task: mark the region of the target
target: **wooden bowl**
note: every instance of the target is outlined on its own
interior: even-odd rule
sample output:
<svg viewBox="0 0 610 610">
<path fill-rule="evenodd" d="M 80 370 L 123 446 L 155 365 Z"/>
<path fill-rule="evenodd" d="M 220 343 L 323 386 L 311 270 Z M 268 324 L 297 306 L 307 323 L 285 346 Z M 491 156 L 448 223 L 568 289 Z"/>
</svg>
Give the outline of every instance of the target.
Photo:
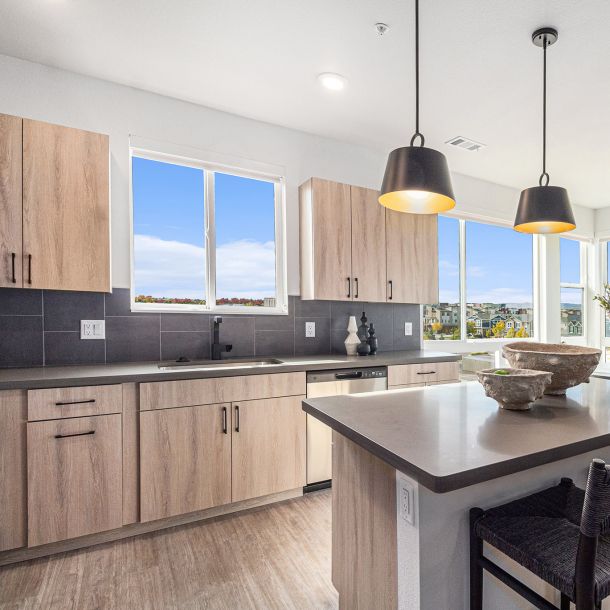
<svg viewBox="0 0 610 610">
<path fill-rule="evenodd" d="M 543 396 L 546 387 L 551 383 L 552 373 L 534 370 L 506 368 L 502 369 L 495 368 L 482 370 L 477 372 L 479 382 L 483 385 L 486 395 L 496 400 L 501 408 L 513 410 L 525 410 L 531 408 L 531 403 Z M 498 371 L 505 373 L 500 375 Z"/>
<path fill-rule="evenodd" d="M 558 395 L 564 394 L 568 388 L 587 382 L 597 366 L 601 355 L 601 350 L 593 348 L 564 344 L 548 344 L 522 341 L 508 344 L 503 347 L 503 355 L 514 369 L 533 369 L 553 373 L 552 381 L 545 390 L 545 394 Z"/>
</svg>

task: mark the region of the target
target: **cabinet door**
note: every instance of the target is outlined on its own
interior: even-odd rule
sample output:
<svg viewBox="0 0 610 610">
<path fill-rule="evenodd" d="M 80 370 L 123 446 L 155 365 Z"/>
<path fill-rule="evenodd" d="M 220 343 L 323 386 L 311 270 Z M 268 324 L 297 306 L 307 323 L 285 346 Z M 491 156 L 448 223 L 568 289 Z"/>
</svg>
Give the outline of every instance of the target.
<svg viewBox="0 0 610 610">
<path fill-rule="evenodd" d="M 110 291 L 109 222 L 109 159 L 108 136 L 25 119 L 23 125 L 23 280 L 24 287 L 35 288 L 106 292 Z"/>
<path fill-rule="evenodd" d="M 0 392 L 0 415 L 2 422 L 0 429 L 0 551 L 26 546 L 27 525 L 26 518 L 27 513 L 26 502 L 27 473 L 26 462 L 26 420 L 27 408 L 25 391 L 17 390 Z"/>
<path fill-rule="evenodd" d="M 222 405 L 208 405 L 141 412 L 140 417 L 141 510 L 141 521 L 148 521 L 191 512 L 230 503 L 231 499 L 231 443 L 230 404 Z"/>
<path fill-rule="evenodd" d="M 233 502 L 298 488 L 305 485 L 305 455 L 306 417 L 301 405 L 304 396 L 238 402 L 233 405 L 232 494 Z"/>
<path fill-rule="evenodd" d="M 351 257 L 351 205 L 350 186 L 320 179 L 313 178 L 300 187 L 301 223 L 301 278 L 302 298 L 311 299 L 350 301 L 353 295 Z"/>
<path fill-rule="evenodd" d="M 354 300 L 374 302 L 386 302 L 386 245 L 385 208 L 378 203 L 378 192 L 370 189 L 361 188 L 351 186 L 352 228 L 352 258 L 353 296 Z"/>
<path fill-rule="evenodd" d="M 22 287 L 22 142 L 22 118 L 0 114 L 0 287 Z"/>
<path fill-rule="evenodd" d="M 122 451 L 121 414 L 35 422 L 27 423 L 28 513 L 28 546 L 35 546 L 116 528 L 122 526 Z"/>
<path fill-rule="evenodd" d="M 388 302 L 431 304 L 438 302 L 438 249 L 437 216 L 433 215 L 401 213 L 386 209 L 387 270 L 388 292 Z"/>
</svg>

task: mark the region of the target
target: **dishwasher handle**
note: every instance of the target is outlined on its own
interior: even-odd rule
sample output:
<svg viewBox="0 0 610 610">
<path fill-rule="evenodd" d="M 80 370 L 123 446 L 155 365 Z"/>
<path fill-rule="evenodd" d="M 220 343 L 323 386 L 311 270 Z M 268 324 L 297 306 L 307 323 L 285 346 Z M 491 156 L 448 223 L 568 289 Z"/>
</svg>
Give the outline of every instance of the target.
<svg viewBox="0 0 610 610">
<path fill-rule="evenodd" d="M 354 372 L 344 373 L 336 373 L 335 376 L 336 379 L 339 380 L 362 379 L 363 375 L 362 371 L 352 371 Z"/>
</svg>

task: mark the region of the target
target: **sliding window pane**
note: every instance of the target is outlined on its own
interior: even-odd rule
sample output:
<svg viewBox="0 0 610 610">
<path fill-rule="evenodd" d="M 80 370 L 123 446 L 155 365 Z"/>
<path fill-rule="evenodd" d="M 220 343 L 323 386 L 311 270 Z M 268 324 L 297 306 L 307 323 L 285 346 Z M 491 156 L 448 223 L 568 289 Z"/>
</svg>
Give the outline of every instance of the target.
<svg viewBox="0 0 610 610">
<path fill-rule="evenodd" d="M 573 240 L 564 238 L 560 238 L 560 283 L 580 284 L 581 280 L 580 273 L 581 269 L 580 262 L 580 242 Z"/>
<path fill-rule="evenodd" d="M 532 236 L 515 232 L 512 228 L 508 228 L 468 221 L 466 225 L 466 272 L 467 326 L 472 337 L 478 339 L 495 338 L 533 337 L 533 249 Z"/>
<path fill-rule="evenodd" d="M 271 182 L 226 174 L 216 173 L 214 177 L 215 185 L 216 267 L 216 301 L 218 305 L 275 307 L 277 295 L 276 276 L 275 211 L 275 185 Z"/>
<path fill-rule="evenodd" d="M 206 259 L 204 233 L 204 172 L 200 169 L 133 156 L 132 162 L 133 212 L 134 234 L 134 290 L 136 303 L 206 305 L 206 283 L 205 279 Z"/>
<path fill-rule="evenodd" d="M 459 259 L 459 223 L 457 219 L 439 216 L 438 221 L 439 279 L 439 297 L 440 303 L 424 305 L 424 339 L 429 340 L 441 339 L 450 340 L 460 340 L 460 288 Z"/>
<path fill-rule="evenodd" d="M 583 292 L 583 288 L 567 288 L 561 287 L 561 335 L 564 337 L 579 337 L 583 335 L 583 319 L 582 314 Z"/>
</svg>

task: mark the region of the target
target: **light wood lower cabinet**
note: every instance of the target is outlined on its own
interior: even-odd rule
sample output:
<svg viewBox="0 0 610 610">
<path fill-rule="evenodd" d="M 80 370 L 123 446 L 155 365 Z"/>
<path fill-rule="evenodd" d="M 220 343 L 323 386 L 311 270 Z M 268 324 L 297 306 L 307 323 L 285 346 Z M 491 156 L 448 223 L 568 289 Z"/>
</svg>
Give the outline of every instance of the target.
<svg viewBox="0 0 610 610">
<path fill-rule="evenodd" d="M 26 492 L 27 485 L 26 474 L 26 416 L 27 408 L 25 391 L 13 390 L 0 392 L 0 415 L 1 419 L 0 432 L 0 551 L 26 546 L 27 537 L 26 506 L 27 497 Z"/>
<path fill-rule="evenodd" d="M 306 417 L 301 405 L 304 396 L 288 397 L 262 400 L 244 401 L 233 404 L 232 493 L 232 501 L 238 501 L 304 486 L 306 473 Z"/>
<path fill-rule="evenodd" d="M 430 384 L 455 382 L 459 381 L 459 363 L 454 361 L 448 362 L 441 362 L 414 364 L 388 366 L 388 387 L 410 385 L 424 383 L 430 385 Z"/>
<path fill-rule="evenodd" d="M 141 521 L 150 521 L 231 503 L 231 408 L 229 404 L 186 407 L 140 412 Z"/>
<path fill-rule="evenodd" d="M 28 521 L 28 547 L 36 546 L 116 528 L 122 526 L 122 453 L 121 414 L 48 421 L 32 422 L 27 423 Z"/>
</svg>

